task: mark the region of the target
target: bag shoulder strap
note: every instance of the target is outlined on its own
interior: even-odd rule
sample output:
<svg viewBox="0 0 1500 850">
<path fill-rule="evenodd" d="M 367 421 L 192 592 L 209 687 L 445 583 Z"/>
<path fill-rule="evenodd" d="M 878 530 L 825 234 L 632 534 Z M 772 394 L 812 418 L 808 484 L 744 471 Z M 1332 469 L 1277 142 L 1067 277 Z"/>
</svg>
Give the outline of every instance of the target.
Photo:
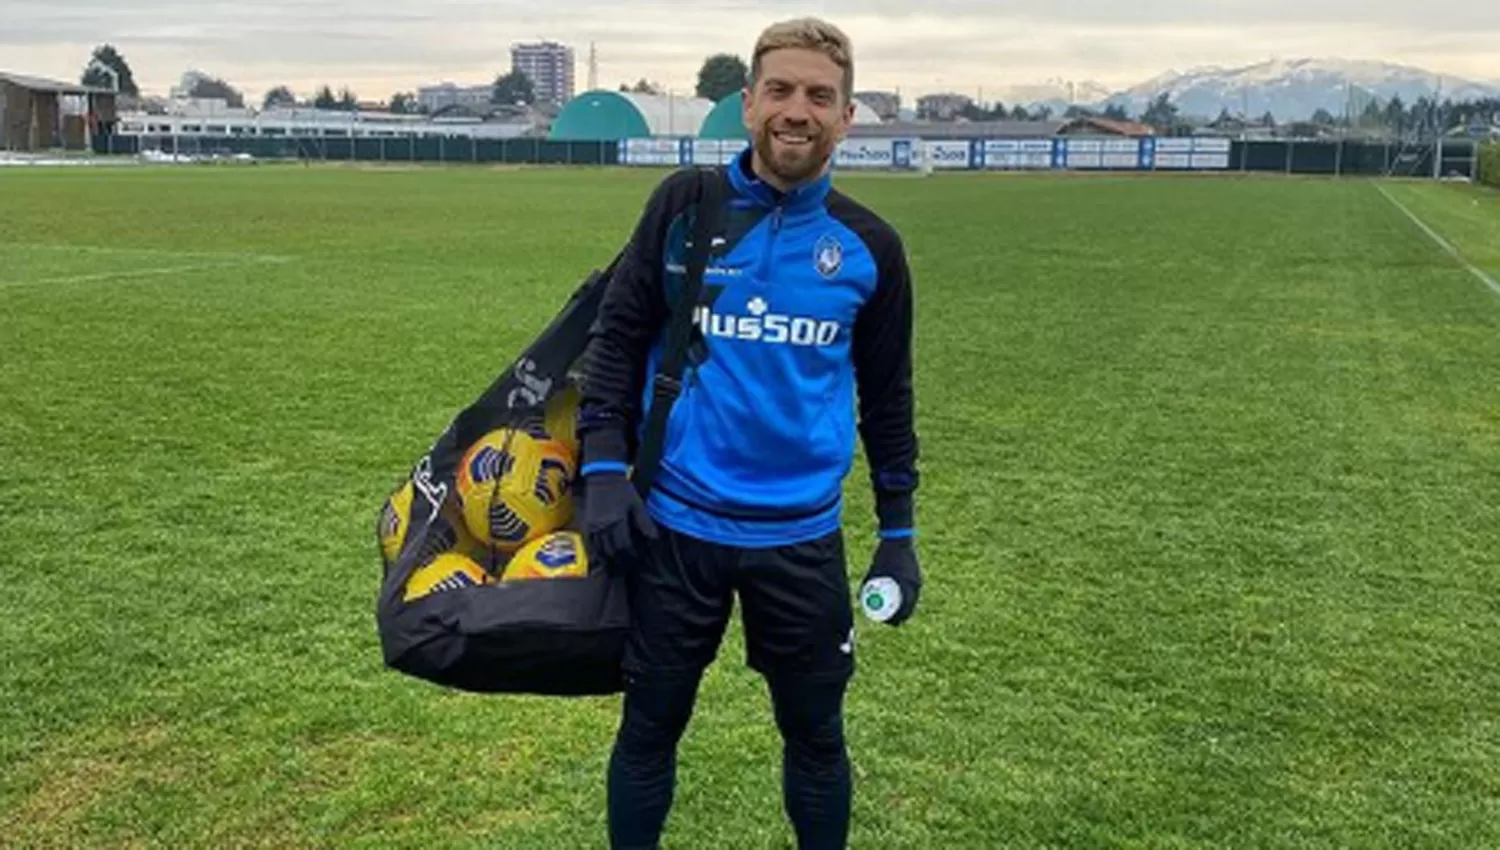
<svg viewBox="0 0 1500 850">
<path fill-rule="evenodd" d="M 681 390 L 681 378 L 692 337 L 693 318 L 702 288 L 713 237 L 719 228 L 724 196 L 724 174 L 720 168 L 699 168 L 697 203 L 687 263 L 685 284 L 680 297 L 671 307 L 662 362 L 653 380 L 651 408 L 633 471 L 633 481 L 643 499 L 650 490 L 661 458 L 667 418 Z"/>
</svg>

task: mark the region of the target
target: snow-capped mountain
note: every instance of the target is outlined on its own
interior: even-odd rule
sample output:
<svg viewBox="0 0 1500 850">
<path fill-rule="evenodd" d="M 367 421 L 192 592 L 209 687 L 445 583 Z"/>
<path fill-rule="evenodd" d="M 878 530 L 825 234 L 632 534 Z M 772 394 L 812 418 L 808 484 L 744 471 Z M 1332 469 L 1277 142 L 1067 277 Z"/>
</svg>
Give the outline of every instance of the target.
<svg viewBox="0 0 1500 850">
<path fill-rule="evenodd" d="M 1120 104 L 1137 116 L 1161 93 L 1168 93 L 1183 115 L 1214 118 L 1223 109 L 1255 118 L 1269 111 L 1280 120 L 1306 119 L 1321 108 L 1338 117 L 1348 108 L 1360 110 L 1372 95 L 1384 102 L 1397 95 L 1408 105 L 1424 96 L 1457 101 L 1500 96 L 1500 83 L 1484 83 L 1397 64 L 1366 60 L 1320 59 L 1269 60 L 1238 68 L 1204 67 L 1181 72 L 1171 71 L 1106 98 L 1101 105 Z"/>
</svg>

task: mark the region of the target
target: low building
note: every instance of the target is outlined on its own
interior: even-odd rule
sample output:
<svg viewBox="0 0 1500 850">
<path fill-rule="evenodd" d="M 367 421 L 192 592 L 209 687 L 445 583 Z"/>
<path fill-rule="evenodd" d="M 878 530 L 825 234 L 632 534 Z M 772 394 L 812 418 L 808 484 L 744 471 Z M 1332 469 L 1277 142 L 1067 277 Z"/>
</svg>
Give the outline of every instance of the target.
<svg viewBox="0 0 1500 850">
<path fill-rule="evenodd" d="M 965 95 L 957 93 L 936 93 L 919 97 L 916 103 L 917 118 L 935 121 L 949 121 L 962 114 L 974 104 L 973 99 Z"/>
<path fill-rule="evenodd" d="M 116 120 L 116 94 L 113 90 L 0 71 L 0 151 L 88 150 L 91 146 L 94 136 L 111 128 Z"/>
<path fill-rule="evenodd" d="M 493 91 L 493 84 L 483 85 L 460 86 L 451 82 L 444 82 L 439 84 L 421 87 L 417 90 L 416 101 L 426 112 L 435 112 L 446 107 L 456 106 L 479 107 L 487 106 L 491 102 Z"/>
<path fill-rule="evenodd" d="M 1066 120 L 1058 131 L 1058 135 L 1073 136 L 1116 137 L 1130 137 L 1139 138 L 1159 135 L 1159 131 L 1151 125 L 1134 121 L 1125 121 L 1089 116 Z"/>
<path fill-rule="evenodd" d="M 529 113 L 477 111 L 457 106 L 433 115 L 350 111 L 280 106 L 246 117 L 221 117 L 169 114 L 123 113 L 118 123 L 118 133 L 123 136 L 137 136 L 153 142 L 165 138 L 210 140 L 221 138 L 270 138 L 293 139 L 336 138 L 418 138 L 425 137 L 514 138 L 530 135 L 536 124 Z"/>
</svg>

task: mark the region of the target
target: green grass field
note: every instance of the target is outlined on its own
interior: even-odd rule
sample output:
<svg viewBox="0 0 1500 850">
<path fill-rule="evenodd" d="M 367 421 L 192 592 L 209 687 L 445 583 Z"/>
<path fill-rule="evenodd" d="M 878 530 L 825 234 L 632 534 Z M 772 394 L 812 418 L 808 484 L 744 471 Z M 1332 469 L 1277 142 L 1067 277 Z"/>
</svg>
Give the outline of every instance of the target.
<svg viewBox="0 0 1500 850">
<path fill-rule="evenodd" d="M 848 177 L 842 185 L 903 229 L 918 286 L 918 389 L 925 483 L 919 505 L 926 584 L 919 616 L 900 630 L 862 626 L 847 720 L 856 780 L 854 848 L 1475 848 L 1500 843 L 1500 300 L 1367 182 L 1273 177 Z M 0 184 L 0 847 L 604 847 L 604 772 L 619 702 L 480 697 L 443 691 L 383 669 L 372 615 L 379 570 L 371 530 L 383 496 L 444 426 L 539 331 L 582 277 L 613 256 L 658 173 L 268 167 L 240 169 L 9 171 Z M 736 623 L 684 742 L 667 848 L 786 848 L 777 743 L 763 684 L 745 667 Z M 1385 188 L 1491 275 L 1500 274 L 1500 194 L 1466 187 L 1391 182 Z M 865 570 L 873 525 L 862 471 L 849 478 L 852 579 Z"/>
</svg>

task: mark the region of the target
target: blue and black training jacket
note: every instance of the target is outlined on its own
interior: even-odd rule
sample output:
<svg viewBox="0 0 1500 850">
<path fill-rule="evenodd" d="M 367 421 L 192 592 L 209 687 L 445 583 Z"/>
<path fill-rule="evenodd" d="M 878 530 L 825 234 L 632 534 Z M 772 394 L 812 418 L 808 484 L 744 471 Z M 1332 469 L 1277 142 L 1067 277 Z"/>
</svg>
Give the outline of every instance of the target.
<svg viewBox="0 0 1500 850">
<path fill-rule="evenodd" d="M 841 527 L 842 486 L 854 459 L 856 433 L 864 440 L 882 537 L 899 537 L 913 533 L 912 495 L 917 484 L 911 353 L 913 292 L 904 249 L 896 232 L 873 212 L 832 188 L 830 175 L 783 193 L 755 177 L 747 151 L 728 168 L 721 234 L 714 237 L 679 397 L 670 411 L 657 475 L 646 505 L 656 522 L 694 537 L 740 547 L 778 546 L 815 539 Z M 665 179 L 652 194 L 612 277 L 588 342 L 579 418 L 584 475 L 624 470 L 650 411 L 652 381 L 662 357 L 670 302 L 682 291 L 697 194 L 697 173 L 687 168 Z"/>
</svg>

